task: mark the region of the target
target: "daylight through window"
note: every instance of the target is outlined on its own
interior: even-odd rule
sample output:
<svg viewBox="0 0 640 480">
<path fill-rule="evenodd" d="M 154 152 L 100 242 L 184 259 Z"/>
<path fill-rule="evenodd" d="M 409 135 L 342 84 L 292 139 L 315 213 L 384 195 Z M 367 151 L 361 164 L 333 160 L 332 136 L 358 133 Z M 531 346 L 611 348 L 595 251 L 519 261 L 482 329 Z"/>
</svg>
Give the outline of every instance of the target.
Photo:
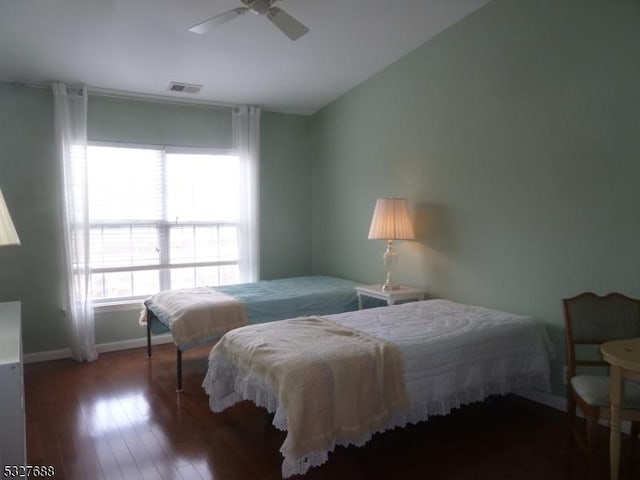
<svg viewBox="0 0 640 480">
<path fill-rule="evenodd" d="M 90 232 L 90 262 L 93 298 L 96 303 L 141 298 L 161 290 L 237 283 L 239 279 L 238 220 L 239 208 L 239 178 L 238 157 L 231 151 L 215 151 L 199 149 L 100 145 L 89 145 L 88 150 L 88 185 Z"/>
</svg>

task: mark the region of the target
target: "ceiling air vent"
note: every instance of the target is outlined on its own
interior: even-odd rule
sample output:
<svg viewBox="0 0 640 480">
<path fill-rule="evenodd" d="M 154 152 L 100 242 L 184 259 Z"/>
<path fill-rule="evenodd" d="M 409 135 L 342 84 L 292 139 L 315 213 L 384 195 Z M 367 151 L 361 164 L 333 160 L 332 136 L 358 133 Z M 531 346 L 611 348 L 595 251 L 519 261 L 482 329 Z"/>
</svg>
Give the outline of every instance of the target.
<svg viewBox="0 0 640 480">
<path fill-rule="evenodd" d="M 178 92 L 191 94 L 195 94 L 200 92 L 202 88 L 202 85 L 190 84 L 178 82 L 171 82 L 169 86 L 168 90 L 174 92 Z"/>
</svg>

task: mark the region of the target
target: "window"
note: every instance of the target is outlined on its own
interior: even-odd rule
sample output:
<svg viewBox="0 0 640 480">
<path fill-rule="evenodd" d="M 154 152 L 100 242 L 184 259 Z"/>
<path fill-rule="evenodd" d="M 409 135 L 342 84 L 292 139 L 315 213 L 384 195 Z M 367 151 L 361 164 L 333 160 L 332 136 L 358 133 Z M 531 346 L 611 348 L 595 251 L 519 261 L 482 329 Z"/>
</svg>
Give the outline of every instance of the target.
<svg viewBox="0 0 640 480">
<path fill-rule="evenodd" d="M 239 161 L 233 151 L 214 151 L 201 149 L 100 145 L 88 146 L 87 160 L 90 236 L 89 244 L 92 295 L 95 303 L 120 301 L 141 298 L 165 289 L 237 283 L 239 279 L 238 217 L 239 213 Z"/>
</svg>

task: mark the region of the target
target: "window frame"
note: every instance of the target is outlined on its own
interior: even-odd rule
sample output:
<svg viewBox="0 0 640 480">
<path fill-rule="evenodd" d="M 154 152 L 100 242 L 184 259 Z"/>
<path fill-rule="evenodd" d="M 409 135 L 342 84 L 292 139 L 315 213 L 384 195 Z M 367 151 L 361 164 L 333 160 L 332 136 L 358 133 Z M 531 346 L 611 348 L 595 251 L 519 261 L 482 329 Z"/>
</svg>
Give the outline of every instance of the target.
<svg viewBox="0 0 640 480">
<path fill-rule="evenodd" d="M 89 219 L 89 231 L 96 229 L 123 228 L 141 226 L 157 229 L 158 235 L 159 263 L 118 267 L 89 267 L 90 275 L 105 273 L 132 273 L 138 271 L 145 271 L 158 270 L 159 280 L 159 289 L 164 290 L 170 288 L 170 270 L 180 268 L 193 268 L 202 267 L 240 265 L 240 254 L 233 260 L 211 260 L 199 262 L 179 262 L 171 263 L 170 258 L 170 231 L 177 226 L 181 228 L 204 226 L 218 228 L 231 226 L 240 227 L 240 221 L 172 221 L 167 218 L 166 192 L 167 176 L 166 156 L 172 154 L 232 156 L 239 158 L 237 150 L 232 148 L 203 147 L 147 144 L 142 143 L 116 142 L 88 139 L 87 148 L 96 147 L 143 149 L 160 151 L 162 156 L 162 182 L 164 191 L 160 195 L 163 201 L 162 210 L 164 219 L 158 220 L 101 221 L 95 222 Z M 93 299 L 94 310 L 99 312 L 123 310 L 130 310 L 135 305 L 138 309 L 141 301 L 149 295 L 133 295 L 129 296 Z"/>
</svg>

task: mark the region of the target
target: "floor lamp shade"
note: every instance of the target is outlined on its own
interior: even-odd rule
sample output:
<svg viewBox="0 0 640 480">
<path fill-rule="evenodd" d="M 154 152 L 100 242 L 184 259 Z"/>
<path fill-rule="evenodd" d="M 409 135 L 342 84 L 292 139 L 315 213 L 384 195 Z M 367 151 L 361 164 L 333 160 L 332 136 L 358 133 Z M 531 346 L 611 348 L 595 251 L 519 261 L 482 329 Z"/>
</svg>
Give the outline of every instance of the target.
<svg viewBox="0 0 640 480">
<path fill-rule="evenodd" d="M 398 262 L 398 256 L 393 247 L 393 240 L 414 240 L 415 236 L 413 227 L 409 214 L 407 200 L 403 198 L 391 197 L 393 198 L 383 198 L 377 199 L 368 235 L 368 239 L 382 239 L 387 240 L 387 248 L 383 256 L 383 260 L 387 273 L 386 281 L 382 286 L 383 291 L 392 290 L 397 287 L 392 280 L 393 272 Z"/>
<path fill-rule="evenodd" d="M 20 241 L 3 196 L 0 189 L 0 246 L 20 245 Z"/>
</svg>

